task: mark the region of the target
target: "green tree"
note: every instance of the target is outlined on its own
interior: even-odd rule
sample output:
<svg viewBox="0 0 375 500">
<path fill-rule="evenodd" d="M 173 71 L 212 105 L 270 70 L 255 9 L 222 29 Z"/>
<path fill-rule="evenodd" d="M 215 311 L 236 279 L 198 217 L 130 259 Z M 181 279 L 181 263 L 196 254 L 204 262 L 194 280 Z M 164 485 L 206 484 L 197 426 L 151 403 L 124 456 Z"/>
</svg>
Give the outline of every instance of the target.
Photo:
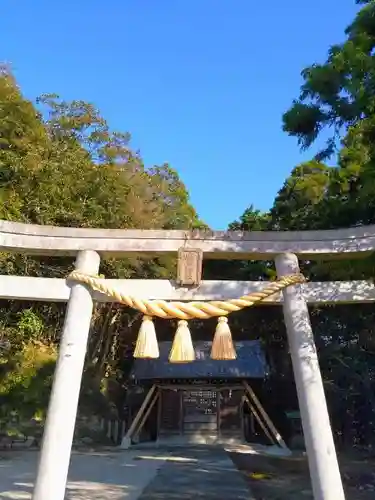
<svg viewBox="0 0 375 500">
<path fill-rule="evenodd" d="M 326 129 L 332 132 L 325 149 L 321 152 L 324 157 L 334 152 L 337 138 L 342 138 L 348 127 L 352 127 L 367 119 L 368 126 L 363 131 L 367 143 L 371 144 L 374 131 L 374 124 L 373 119 L 375 100 L 375 65 L 373 55 L 375 44 L 375 1 L 367 1 L 363 7 L 345 31 L 347 38 L 344 43 L 332 46 L 329 50 L 327 60 L 322 64 L 316 63 L 302 70 L 302 76 L 304 80 L 299 97 L 294 101 L 291 107 L 283 116 L 283 128 L 289 134 L 296 137 L 303 148 L 309 148 L 321 133 Z"/>
<path fill-rule="evenodd" d="M 147 168 L 138 152 L 134 152 L 130 146 L 130 134 L 110 130 L 105 120 L 93 105 L 80 100 L 65 101 L 53 94 L 41 96 L 35 105 L 24 98 L 11 73 L 3 67 L 0 77 L 0 219 L 74 227 L 157 229 L 187 229 L 203 226 L 190 202 L 187 190 L 176 172 L 168 164 Z M 117 385 L 122 394 L 123 372 L 123 357 L 128 355 L 135 340 L 138 316 L 132 311 L 109 304 L 99 304 L 95 308 L 87 358 L 84 395 L 103 392 L 103 379 L 109 381 L 109 386 Z M 1 337 L 10 340 L 14 348 L 8 352 L 4 366 L 11 366 L 13 360 L 22 358 L 22 353 L 36 342 L 49 346 L 58 345 L 65 309 L 61 304 L 29 304 L 9 301 L 0 305 L 5 320 L 1 325 Z M 72 258 L 30 256 L 0 253 L 0 273 L 64 278 L 72 268 Z M 107 259 L 102 262 L 101 271 L 108 277 L 134 277 L 153 278 L 174 276 L 175 260 L 171 258 L 155 259 L 134 257 L 126 259 Z M 20 397 L 8 399 L 9 405 L 20 401 Z M 101 398 L 97 408 L 104 406 Z"/>
<path fill-rule="evenodd" d="M 320 228 L 322 224 L 320 210 L 317 209 L 325 198 L 332 170 L 325 165 L 316 161 L 310 161 L 295 167 L 276 197 L 270 215 L 272 229 L 291 230 L 311 229 Z"/>
</svg>

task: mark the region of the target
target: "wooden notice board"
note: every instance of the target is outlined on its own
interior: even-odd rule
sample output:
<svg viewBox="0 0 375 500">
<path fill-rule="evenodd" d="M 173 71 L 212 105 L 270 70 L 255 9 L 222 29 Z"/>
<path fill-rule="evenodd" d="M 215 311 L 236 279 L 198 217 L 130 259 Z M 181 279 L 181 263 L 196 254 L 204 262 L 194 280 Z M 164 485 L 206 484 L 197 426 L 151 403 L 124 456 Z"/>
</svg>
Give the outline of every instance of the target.
<svg viewBox="0 0 375 500">
<path fill-rule="evenodd" d="M 203 254 L 202 250 L 198 249 L 190 249 L 185 247 L 178 250 L 177 282 L 182 286 L 197 286 L 201 283 L 202 270 Z"/>
</svg>

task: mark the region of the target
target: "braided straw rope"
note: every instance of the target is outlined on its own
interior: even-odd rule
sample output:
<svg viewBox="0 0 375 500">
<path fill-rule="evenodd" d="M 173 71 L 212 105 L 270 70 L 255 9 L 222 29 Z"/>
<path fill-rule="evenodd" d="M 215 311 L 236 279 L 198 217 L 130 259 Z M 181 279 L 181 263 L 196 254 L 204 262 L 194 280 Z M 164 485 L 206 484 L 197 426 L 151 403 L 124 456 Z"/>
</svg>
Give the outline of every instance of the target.
<svg viewBox="0 0 375 500">
<path fill-rule="evenodd" d="M 176 318 L 182 320 L 186 320 L 195 318 L 202 319 L 207 319 L 212 317 L 225 316 L 232 312 L 235 312 L 254 305 L 258 303 L 289 286 L 305 282 L 306 280 L 302 274 L 295 274 L 282 277 L 276 281 L 267 283 L 264 289 L 258 292 L 254 292 L 236 299 L 231 299 L 220 301 L 214 301 L 202 302 L 198 301 L 188 302 L 140 299 L 124 294 L 108 285 L 105 281 L 101 280 L 97 277 L 81 273 L 78 271 L 73 271 L 68 277 L 68 279 L 89 285 L 92 289 L 100 292 L 114 299 L 118 302 L 126 305 L 139 311 L 148 316 L 154 316 L 167 319 Z"/>
</svg>

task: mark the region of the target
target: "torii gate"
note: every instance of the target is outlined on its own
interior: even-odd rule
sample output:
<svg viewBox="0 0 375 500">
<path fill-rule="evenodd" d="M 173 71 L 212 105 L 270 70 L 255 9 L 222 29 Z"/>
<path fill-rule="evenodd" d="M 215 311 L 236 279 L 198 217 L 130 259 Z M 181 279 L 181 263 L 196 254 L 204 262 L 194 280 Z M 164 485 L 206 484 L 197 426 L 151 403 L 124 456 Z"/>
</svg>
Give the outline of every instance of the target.
<svg viewBox="0 0 375 500">
<path fill-rule="evenodd" d="M 207 259 L 274 259 L 278 277 L 299 274 L 298 256 L 304 259 L 351 257 L 355 254 L 365 256 L 375 251 L 375 226 L 325 231 L 279 232 L 237 232 L 134 230 L 83 229 L 42 226 L 0 221 L 0 250 L 43 255 L 76 255 L 75 271 L 94 276 L 98 273 L 101 255 L 122 256 L 133 253 L 176 255 L 181 247 L 201 250 Z M 63 500 L 65 492 L 83 368 L 94 300 L 107 301 L 113 300 L 79 282 L 67 282 L 63 279 L 0 276 L 0 298 L 26 300 L 67 301 L 68 305 L 47 416 L 33 500 Z M 375 301 L 375 287 L 366 281 L 295 284 L 266 299 L 267 304 L 282 303 L 299 401 L 314 496 L 315 500 L 344 500 L 344 496 L 314 339 L 308 313 L 307 304 L 369 302 Z M 199 287 L 186 289 L 169 280 L 102 280 L 116 286 L 117 290 L 138 298 L 177 300 L 218 300 L 224 297 L 238 297 L 261 289 L 262 282 L 203 281 Z"/>
</svg>

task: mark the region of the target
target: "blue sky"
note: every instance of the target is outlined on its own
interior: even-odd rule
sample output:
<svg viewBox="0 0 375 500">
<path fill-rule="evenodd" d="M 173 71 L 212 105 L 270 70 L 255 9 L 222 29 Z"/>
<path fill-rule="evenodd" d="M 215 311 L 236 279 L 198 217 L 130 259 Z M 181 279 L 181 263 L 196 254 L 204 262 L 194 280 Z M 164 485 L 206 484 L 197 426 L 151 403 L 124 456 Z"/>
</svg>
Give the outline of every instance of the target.
<svg viewBox="0 0 375 500">
<path fill-rule="evenodd" d="M 190 191 L 192 202 L 201 216 L 213 229 L 224 229 L 251 204 L 262 210 L 268 209 L 285 179 L 296 164 L 311 157 L 312 153 L 300 154 L 296 141 L 281 131 L 281 116 L 298 94 L 301 81 L 300 72 L 306 65 L 324 60 L 329 45 L 343 40 L 345 28 L 357 10 L 354 0 L 270 0 L 266 2 L 242 0 L 69 0 L 52 2 L 44 0 L 3 0 L 1 9 L 0 60 L 10 63 L 25 95 L 31 99 L 44 92 L 56 92 L 66 99 L 82 99 L 95 103 L 112 128 L 132 133 L 132 147 L 140 150 L 147 165 L 169 162 L 178 172 Z"/>
</svg>

